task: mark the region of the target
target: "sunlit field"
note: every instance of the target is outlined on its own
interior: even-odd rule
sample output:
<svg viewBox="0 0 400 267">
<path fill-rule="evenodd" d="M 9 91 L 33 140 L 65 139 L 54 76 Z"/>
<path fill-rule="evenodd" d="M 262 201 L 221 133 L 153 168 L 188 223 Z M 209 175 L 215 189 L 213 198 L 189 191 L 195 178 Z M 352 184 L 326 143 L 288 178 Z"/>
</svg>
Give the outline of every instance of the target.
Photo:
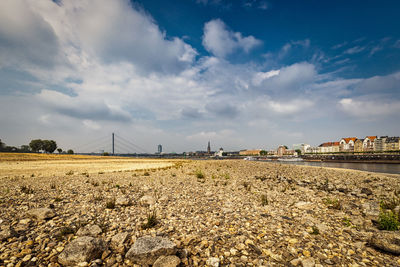
<svg viewBox="0 0 400 267">
<path fill-rule="evenodd" d="M 114 172 L 131 171 L 147 169 L 153 169 L 164 168 L 172 166 L 179 161 L 172 160 L 138 159 L 119 157 L 110 157 L 94 156 L 78 155 L 36 154 L 14 153 L 0 153 L 0 176 L 20 175 L 29 176 L 46 176 L 72 174 L 85 173 L 107 173 Z"/>
</svg>

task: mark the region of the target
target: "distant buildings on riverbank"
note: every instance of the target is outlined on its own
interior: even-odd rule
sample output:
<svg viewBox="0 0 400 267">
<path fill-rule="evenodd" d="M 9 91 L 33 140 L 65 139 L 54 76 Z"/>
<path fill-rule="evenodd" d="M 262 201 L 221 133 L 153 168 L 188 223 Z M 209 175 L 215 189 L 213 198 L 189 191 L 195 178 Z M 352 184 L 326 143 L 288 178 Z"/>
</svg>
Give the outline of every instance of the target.
<svg viewBox="0 0 400 267">
<path fill-rule="evenodd" d="M 340 141 L 336 142 L 327 142 L 323 143 L 317 147 L 307 146 L 303 153 L 326 153 L 349 152 L 354 152 L 358 153 L 369 152 L 400 151 L 400 137 L 396 137 L 380 136 L 382 137 L 374 136 L 366 136 L 365 138 L 349 137 L 340 139 Z"/>
<path fill-rule="evenodd" d="M 289 146 L 281 145 L 274 149 L 270 150 L 256 149 L 246 149 L 238 151 L 226 152 L 221 148 L 215 152 L 211 150 L 210 142 L 208 142 L 206 151 L 186 152 L 183 155 L 190 157 L 231 157 L 258 156 L 281 157 L 295 157 L 304 154 L 318 154 L 345 153 L 395 152 L 393 151 L 400 152 L 400 137 L 376 136 L 366 136 L 365 138 L 351 137 L 341 138 L 340 140 L 336 141 L 325 142 L 316 147 L 311 146 L 310 144 L 302 143 L 293 145 L 292 149 L 287 148 Z"/>
</svg>

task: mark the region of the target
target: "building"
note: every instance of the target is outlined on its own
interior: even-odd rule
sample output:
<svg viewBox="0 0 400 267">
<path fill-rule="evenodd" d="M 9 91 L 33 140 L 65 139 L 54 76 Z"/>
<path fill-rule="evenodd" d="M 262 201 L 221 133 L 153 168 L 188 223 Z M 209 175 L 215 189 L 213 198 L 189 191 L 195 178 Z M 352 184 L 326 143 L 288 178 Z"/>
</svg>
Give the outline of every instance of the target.
<svg viewBox="0 0 400 267">
<path fill-rule="evenodd" d="M 348 138 L 342 138 L 339 143 L 340 143 L 340 152 L 352 152 L 354 151 L 354 147 L 355 141 L 358 139 L 355 137 L 350 137 Z"/>
<path fill-rule="evenodd" d="M 385 141 L 385 151 L 395 151 L 400 150 L 400 137 L 387 137 Z"/>
<path fill-rule="evenodd" d="M 216 151 L 214 156 L 218 157 L 222 157 L 226 155 L 225 154 L 223 148 L 221 147 L 217 153 Z"/>
<path fill-rule="evenodd" d="M 211 152 L 210 141 L 208 141 L 207 152 L 209 155 Z"/>
<path fill-rule="evenodd" d="M 160 143 L 158 146 L 158 151 L 157 149 L 158 154 L 161 154 L 162 152 L 162 146 Z"/>
<path fill-rule="evenodd" d="M 375 143 L 374 141 L 375 147 L 375 151 L 385 151 L 386 149 L 385 143 L 387 138 L 389 137 L 387 136 L 381 136 L 380 138 L 376 138 Z"/>
<path fill-rule="evenodd" d="M 318 153 L 330 153 L 339 152 L 339 142 L 326 142 L 322 144 L 318 147 Z"/>
<path fill-rule="evenodd" d="M 364 150 L 364 143 L 365 139 L 357 139 L 354 144 L 354 152 L 363 152 Z"/>
<path fill-rule="evenodd" d="M 375 141 L 377 137 L 378 136 L 368 136 L 364 139 L 363 140 L 363 151 L 374 151 L 375 145 Z"/>
<path fill-rule="evenodd" d="M 243 150 L 239 151 L 239 155 L 246 156 L 259 156 L 261 151 L 263 150 L 259 149 L 254 149 L 252 150 Z"/>
<path fill-rule="evenodd" d="M 300 144 L 293 144 L 293 150 L 300 150 L 302 154 L 306 153 L 308 148 L 311 147 L 309 144 L 305 144 L 304 143 Z"/>
<path fill-rule="evenodd" d="M 285 156 L 286 150 L 288 148 L 285 148 L 287 147 L 282 145 L 278 147 L 277 152 L 277 156 L 282 157 L 284 154 Z"/>
</svg>

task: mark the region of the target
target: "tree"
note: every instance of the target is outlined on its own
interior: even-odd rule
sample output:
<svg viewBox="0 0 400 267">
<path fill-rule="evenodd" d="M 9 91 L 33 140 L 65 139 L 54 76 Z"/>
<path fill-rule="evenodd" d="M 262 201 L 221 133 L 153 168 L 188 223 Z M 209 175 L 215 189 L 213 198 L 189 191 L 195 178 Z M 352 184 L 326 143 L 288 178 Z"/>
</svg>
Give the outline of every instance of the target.
<svg viewBox="0 0 400 267">
<path fill-rule="evenodd" d="M 267 151 L 263 150 L 261 150 L 260 153 L 260 155 L 266 155 L 269 153 Z"/>
<path fill-rule="evenodd" d="M 43 149 L 43 141 L 40 139 L 34 139 L 36 140 L 32 140 L 29 144 L 30 147 L 33 152 L 38 152 Z"/>
<path fill-rule="evenodd" d="M 5 147 L 5 143 L 2 142 L 0 138 L 0 151 L 4 151 Z"/>
<path fill-rule="evenodd" d="M 30 148 L 29 145 L 21 145 L 20 150 L 20 152 L 26 152 L 24 153 L 29 152 L 30 152 Z"/>
<path fill-rule="evenodd" d="M 67 154 L 74 154 L 74 151 L 71 149 L 70 148 L 67 152 Z"/>
<path fill-rule="evenodd" d="M 57 146 L 56 142 L 53 140 L 43 140 L 43 143 L 42 148 L 45 152 L 49 153 L 53 153 L 56 150 Z"/>
<path fill-rule="evenodd" d="M 58 153 L 61 154 L 62 153 L 62 149 L 61 148 L 57 148 Z"/>
<path fill-rule="evenodd" d="M 297 152 L 298 155 L 301 155 L 302 153 L 303 152 L 299 149 L 296 149 L 295 152 Z"/>
</svg>

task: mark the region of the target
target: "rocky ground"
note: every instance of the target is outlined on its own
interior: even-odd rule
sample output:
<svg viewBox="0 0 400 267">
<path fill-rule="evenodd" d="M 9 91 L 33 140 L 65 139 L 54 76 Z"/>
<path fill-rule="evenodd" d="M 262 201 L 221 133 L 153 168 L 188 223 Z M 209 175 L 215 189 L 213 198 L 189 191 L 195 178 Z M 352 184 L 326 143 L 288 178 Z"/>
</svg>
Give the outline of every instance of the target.
<svg viewBox="0 0 400 267">
<path fill-rule="evenodd" d="M 175 166 L 162 169 L 105 173 L 70 173 L 63 175 L 48 174 L 44 175 L 6 176 L 0 177 L 0 266 L 178 266 L 400 266 L 400 236 L 397 231 L 389 232 L 379 230 L 376 224 L 379 216 L 381 199 L 393 205 L 394 210 L 399 209 L 397 196 L 400 185 L 399 176 L 320 168 L 269 163 L 225 160 L 227 161 L 203 161 L 175 162 Z"/>
</svg>

